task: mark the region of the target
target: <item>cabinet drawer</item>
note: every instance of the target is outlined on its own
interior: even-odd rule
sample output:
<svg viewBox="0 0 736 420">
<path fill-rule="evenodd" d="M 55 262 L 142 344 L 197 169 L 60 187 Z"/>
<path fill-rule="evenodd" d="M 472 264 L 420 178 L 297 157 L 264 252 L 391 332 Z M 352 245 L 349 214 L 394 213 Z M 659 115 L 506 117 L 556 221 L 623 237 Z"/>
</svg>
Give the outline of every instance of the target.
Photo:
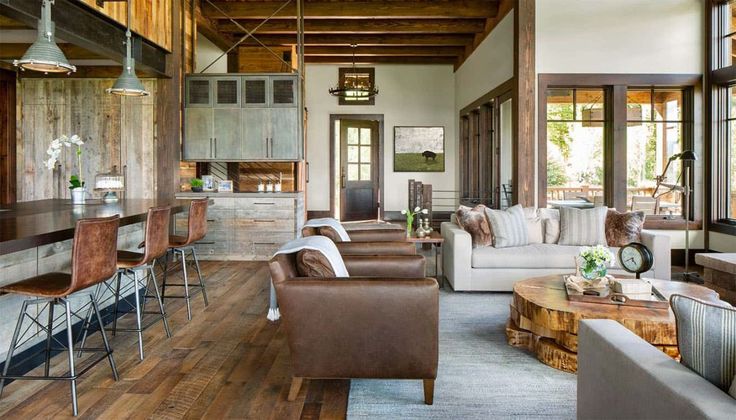
<svg viewBox="0 0 736 420">
<path fill-rule="evenodd" d="M 267 221 L 271 220 L 288 222 L 292 223 L 295 217 L 293 209 L 260 208 L 249 210 L 235 210 L 235 221 L 252 221 L 254 220 Z M 292 225 L 292 231 L 293 229 L 293 224 Z"/>
<path fill-rule="evenodd" d="M 275 232 L 292 233 L 293 235 L 295 224 L 293 218 L 289 219 L 266 218 L 262 219 L 250 218 L 239 218 L 235 220 L 235 229 L 239 232 Z"/>
<path fill-rule="evenodd" d="M 295 206 L 295 200 L 292 198 L 284 198 L 264 197 L 262 198 L 239 198 L 235 200 L 235 208 L 242 210 L 251 210 L 264 209 L 268 210 L 281 209 L 286 209 L 293 210 Z"/>
</svg>

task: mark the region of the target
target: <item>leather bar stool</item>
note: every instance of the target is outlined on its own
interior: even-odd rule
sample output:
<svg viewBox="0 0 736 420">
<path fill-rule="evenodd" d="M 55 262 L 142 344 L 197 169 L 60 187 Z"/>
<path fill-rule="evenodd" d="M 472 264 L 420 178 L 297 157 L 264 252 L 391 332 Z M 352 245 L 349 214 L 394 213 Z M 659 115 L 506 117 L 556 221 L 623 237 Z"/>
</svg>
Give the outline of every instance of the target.
<svg viewBox="0 0 736 420">
<path fill-rule="evenodd" d="M 190 287 L 196 287 L 201 290 L 205 306 L 208 305 L 206 290 L 201 271 L 194 246 L 195 242 L 204 238 L 207 233 L 207 210 L 209 198 L 192 200 L 190 203 L 188 218 L 187 236 L 181 236 L 173 235 L 169 237 L 169 250 L 166 254 L 164 266 L 164 272 L 161 295 L 163 300 L 167 298 L 183 298 L 186 302 L 188 320 L 192 320 L 191 309 L 191 300 Z M 180 263 L 183 275 L 184 284 L 168 283 L 168 269 L 169 254 L 180 255 Z M 187 252 L 190 255 L 195 268 L 198 276 L 199 284 L 190 285 L 187 268 Z M 184 287 L 184 295 L 166 295 L 166 287 Z"/>
<path fill-rule="evenodd" d="M 71 260 L 71 274 L 56 272 L 39 275 L 1 288 L 0 292 L 34 297 L 23 302 L 20 315 L 13 334 L 0 382 L 0 394 L 6 379 L 53 380 L 70 380 L 73 413 L 76 417 L 78 410 L 76 384 L 77 378 L 99 362 L 107 358 L 110 364 L 114 379 L 118 381 L 118 375 L 112 354 L 104 329 L 100 329 L 104 348 L 81 348 L 85 352 L 102 352 L 101 356 L 93 360 L 90 365 L 78 370 L 74 361 L 74 341 L 72 335 L 72 315 L 85 322 L 84 317 L 72 310 L 69 296 L 75 293 L 96 285 L 112 277 L 116 271 L 116 254 L 119 217 L 117 215 L 107 218 L 77 220 L 73 242 Z M 26 336 L 28 329 L 21 335 L 23 322 L 26 318 L 46 332 L 45 361 L 44 376 L 7 375 L 16 348 L 31 339 Z M 66 347 L 59 349 L 51 349 L 52 341 L 63 344 L 53 337 L 54 306 L 64 306 L 66 329 Z M 49 375 L 51 350 L 68 350 L 69 371 L 66 375 L 54 376 Z M 39 310 L 35 316 L 27 312 L 29 305 L 44 304 L 48 318 L 46 324 L 40 319 L 45 310 Z M 92 311 L 101 326 L 102 322 L 97 301 L 91 292 L 89 296 Z"/>
<path fill-rule="evenodd" d="M 138 336 L 139 359 L 144 360 L 143 339 L 142 332 L 157 322 L 162 321 L 167 337 L 172 337 L 166 316 L 165 310 L 158 287 L 153 265 L 155 258 L 163 256 L 168 250 L 168 239 L 169 222 L 171 211 L 171 207 L 157 207 L 149 209 L 147 215 L 144 241 L 142 245 L 144 249 L 144 253 L 119 250 L 117 252 L 117 275 L 114 289 L 110 285 L 103 283 L 108 290 L 112 291 L 114 298 L 112 326 L 109 330 L 114 336 L 118 331 L 127 332 L 136 332 Z M 123 276 L 131 280 L 130 287 L 125 288 L 124 292 L 132 290 L 134 299 L 134 310 L 136 317 L 136 328 L 118 328 L 117 324 L 121 297 L 121 285 Z M 146 298 L 155 298 L 158 304 L 158 312 L 145 312 Z M 143 326 L 143 315 L 155 315 L 147 324 Z M 105 289 L 98 287 L 97 295 Z M 140 291 L 142 287 L 144 291 L 142 301 Z M 86 333 L 81 341 L 83 346 L 86 338 Z M 148 295 L 149 289 L 153 292 L 152 296 Z M 88 321 L 91 321 L 91 314 L 88 314 Z"/>
</svg>

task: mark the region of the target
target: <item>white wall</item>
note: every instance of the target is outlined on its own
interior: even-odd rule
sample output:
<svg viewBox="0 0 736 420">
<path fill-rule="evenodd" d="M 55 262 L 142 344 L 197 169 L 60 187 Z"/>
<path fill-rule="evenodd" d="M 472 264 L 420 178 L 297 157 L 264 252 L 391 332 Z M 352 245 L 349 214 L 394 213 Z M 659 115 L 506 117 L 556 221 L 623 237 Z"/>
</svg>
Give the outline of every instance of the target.
<svg viewBox="0 0 736 420">
<path fill-rule="evenodd" d="M 326 211 L 330 209 L 329 179 L 330 175 L 330 131 L 329 124 L 330 114 L 384 114 L 384 211 L 399 211 L 407 206 L 408 179 L 413 179 L 432 184 L 435 189 L 453 190 L 455 186 L 456 162 L 455 112 L 453 99 L 455 95 L 453 69 L 451 65 L 376 65 L 376 83 L 380 91 L 373 106 L 338 106 L 338 99 L 329 95 L 328 89 L 337 83 L 339 65 L 312 64 L 306 66 L 306 91 L 305 104 L 308 110 L 307 159 L 310 165 L 310 181 L 307 186 L 308 199 L 307 208 L 313 211 Z M 393 173 L 393 127 L 408 126 L 445 126 L 445 173 Z"/>
<path fill-rule="evenodd" d="M 199 72 L 211 63 L 221 55 L 223 51 L 199 32 L 197 36 L 196 54 L 195 73 Z M 223 56 L 204 73 L 227 73 L 227 56 Z"/>
<path fill-rule="evenodd" d="M 736 236 L 723 234 L 718 232 L 710 232 L 709 239 L 709 248 L 714 251 L 723 252 L 736 252 Z"/>
<path fill-rule="evenodd" d="M 536 2 L 536 63 L 537 73 L 647 73 L 659 74 L 668 73 L 703 74 L 704 53 L 703 0 L 545 0 Z M 703 157 L 702 95 L 700 89 L 696 90 L 694 136 L 696 153 Z M 702 203 L 703 181 L 703 168 L 701 159 L 696 165 L 696 184 L 694 189 L 698 202 Z M 671 235 L 673 248 L 684 248 L 684 231 L 659 231 Z M 690 239 L 692 248 L 703 248 L 703 231 L 692 234 Z"/>
</svg>

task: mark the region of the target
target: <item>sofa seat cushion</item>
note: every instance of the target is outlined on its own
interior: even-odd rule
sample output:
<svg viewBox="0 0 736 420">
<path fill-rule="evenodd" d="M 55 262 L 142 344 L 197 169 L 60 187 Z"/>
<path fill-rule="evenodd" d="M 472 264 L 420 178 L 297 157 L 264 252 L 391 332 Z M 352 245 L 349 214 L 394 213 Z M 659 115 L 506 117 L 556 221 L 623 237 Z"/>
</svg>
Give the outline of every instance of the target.
<svg viewBox="0 0 736 420">
<path fill-rule="evenodd" d="M 574 259 L 580 252 L 583 246 L 568 246 L 553 244 L 532 244 L 524 246 L 505 248 L 483 247 L 473 249 L 471 263 L 473 268 L 576 268 Z M 609 248 L 614 254 L 618 253 L 618 248 Z"/>
</svg>

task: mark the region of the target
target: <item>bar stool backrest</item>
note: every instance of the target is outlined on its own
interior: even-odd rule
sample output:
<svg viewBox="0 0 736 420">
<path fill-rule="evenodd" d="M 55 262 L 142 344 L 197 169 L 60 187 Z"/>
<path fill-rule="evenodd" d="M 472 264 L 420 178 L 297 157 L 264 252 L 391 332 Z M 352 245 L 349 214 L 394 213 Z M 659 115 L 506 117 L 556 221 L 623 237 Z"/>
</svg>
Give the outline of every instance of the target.
<svg viewBox="0 0 736 420">
<path fill-rule="evenodd" d="M 68 295 L 80 290 L 87 288 L 110 278 L 117 272 L 117 244 L 119 221 L 119 214 L 105 218 L 83 219 L 77 221 L 73 243 L 72 256 L 71 283 L 69 289 L 64 295 Z"/>
<path fill-rule="evenodd" d="M 143 262 L 147 264 L 163 254 L 167 251 L 169 242 L 169 224 L 171 211 L 171 207 L 167 206 L 149 208 L 146 221 L 145 242 L 145 248 Z"/>
<path fill-rule="evenodd" d="M 187 244 L 191 244 L 205 237 L 207 233 L 207 210 L 209 199 L 207 198 L 192 200 L 190 204 L 188 219 L 188 223 Z"/>
</svg>

